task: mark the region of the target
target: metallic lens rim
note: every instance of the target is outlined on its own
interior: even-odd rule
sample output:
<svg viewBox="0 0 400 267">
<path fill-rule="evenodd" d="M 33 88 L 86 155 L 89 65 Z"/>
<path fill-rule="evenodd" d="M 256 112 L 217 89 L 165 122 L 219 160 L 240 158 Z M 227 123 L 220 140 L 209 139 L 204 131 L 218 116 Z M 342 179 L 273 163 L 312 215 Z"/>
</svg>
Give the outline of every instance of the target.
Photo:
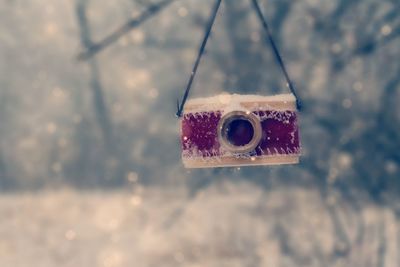
<svg viewBox="0 0 400 267">
<path fill-rule="evenodd" d="M 233 153 L 247 153 L 253 151 L 259 144 L 261 140 L 262 136 L 262 129 L 260 120 L 254 114 L 247 111 L 233 111 L 224 115 L 219 122 L 218 127 L 218 135 L 219 141 L 222 146 L 229 151 Z M 252 139 L 247 145 L 241 146 L 236 146 L 230 143 L 227 139 L 226 133 L 225 129 L 231 122 L 238 119 L 242 119 L 246 120 L 250 122 L 254 130 L 254 134 Z"/>
</svg>

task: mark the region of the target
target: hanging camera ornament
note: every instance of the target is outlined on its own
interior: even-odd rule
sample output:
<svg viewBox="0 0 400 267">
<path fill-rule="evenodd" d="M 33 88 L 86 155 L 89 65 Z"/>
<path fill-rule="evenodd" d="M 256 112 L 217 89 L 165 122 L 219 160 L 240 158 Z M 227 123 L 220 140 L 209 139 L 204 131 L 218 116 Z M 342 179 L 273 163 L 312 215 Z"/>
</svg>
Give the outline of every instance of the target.
<svg viewBox="0 0 400 267">
<path fill-rule="evenodd" d="M 300 102 L 271 33 L 267 22 L 261 10 L 257 0 L 252 0 L 253 6 L 266 32 L 270 44 L 284 75 L 291 93 L 272 96 L 225 94 L 207 98 L 199 98 L 188 100 L 189 93 L 217 15 L 222 0 L 217 0 L 206 28 L 205 34 L 187 86 L 182 100 L 178 105 L 177 117 L 180 118 L 181 127 L 182 161 L 186 168 L 234 167 L 241 166 L 291 164 L 298 164 L 300 155 L 300 146 L 298 120 L 298 112 L 301 107 Z"/>
</svg>

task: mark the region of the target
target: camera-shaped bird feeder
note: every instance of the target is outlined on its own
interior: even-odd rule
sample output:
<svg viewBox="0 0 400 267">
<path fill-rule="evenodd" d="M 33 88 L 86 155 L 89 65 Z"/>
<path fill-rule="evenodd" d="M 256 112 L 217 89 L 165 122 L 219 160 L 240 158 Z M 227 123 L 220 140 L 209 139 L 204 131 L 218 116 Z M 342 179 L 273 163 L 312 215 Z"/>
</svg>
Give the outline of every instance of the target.
<svg viewBox="0 0 400 267">
<path fill-rule="evenodd" d="M 185 107 L 181 121 L 182 160 L 186 168 L 234 167 L 239 166 L 294 164 L 299 163 L 300 149 L 299 130 L 296 103 L 296 99 L 293 94 L 286 94 L 271 96 L 223 94 L 214 97 L 193 99 L 188 101 Z"/>
</svg>

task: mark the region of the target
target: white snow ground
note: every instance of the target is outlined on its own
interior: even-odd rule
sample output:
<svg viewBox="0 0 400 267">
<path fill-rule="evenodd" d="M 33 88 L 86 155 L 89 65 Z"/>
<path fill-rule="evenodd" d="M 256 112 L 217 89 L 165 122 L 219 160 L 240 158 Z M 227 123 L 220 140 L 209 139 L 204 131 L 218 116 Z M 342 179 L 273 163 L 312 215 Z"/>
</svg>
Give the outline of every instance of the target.
<svg viewBox="0 0 400 267">
<path fill-rule="evenodd" d="M 332 201 L 346 232 L 350 248 L 340 240 L 317 191 L 285 188 L 267 192 L 249 184 L 224 182 L 211 187 L 190 199 L 184 190 L 162 190 L 151 188 L 136 187 L 131 193 L 124 191 L 107 192 L 103 191 L 90 192 L 69 190 L 0 195 L 0 267 L 71 267 L 84 266 L 115 267 L 186 266 L 190 267 L 205 266 L 215 267 L 272 266 L 328 266 L 357 267 L 376 266 L 399 267 L 399 237 L 400 223 L 391 211 L 366 203 L 358 210 L 354 210 L 342 203 Z"/>
</svg>

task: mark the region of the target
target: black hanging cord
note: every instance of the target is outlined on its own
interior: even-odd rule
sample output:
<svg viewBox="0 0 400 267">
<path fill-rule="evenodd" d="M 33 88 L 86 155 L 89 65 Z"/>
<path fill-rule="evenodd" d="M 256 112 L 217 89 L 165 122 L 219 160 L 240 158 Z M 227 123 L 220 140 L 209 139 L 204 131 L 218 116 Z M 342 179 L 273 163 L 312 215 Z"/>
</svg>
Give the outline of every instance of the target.
<svg viewBox="0 0 400 267">
<path fill-rule="evenodd" d="M 211 16 L 206 28 L 205 35 L 203 40 L 189 80 L 181 103 L 177 99 L 177 111 L 176 115 L 178 118 L 182 116 L 183 110 L 193 83 L 198 68 L 202 57 L 205 51 L 205 48 L 210 35 L 222 0 L 216 0 Z M 279 64 L 285 77 L 288 86 L 292 94 L 295 96 L 297 109 L 300 110 L 301 108 L 301 102 L 298 96 L 294 85 L 291 80 L 287 71 L 283 60 L 275 43 L 266 19 L 263 14 L 257 0 L 252 0 L 253 6 L 256 12 L 258 17 L 267 33 L 268 38 L 274 53 Z"/>
<path fill-rule="evenodd" d="M 212 30 L 212 28 L 222 0 L 216 0 L 210 19 L 207 25 L 205 35 L 200 48 L 197 58 L 192 70 L 190 78 L 188 83 L 181 103 L 179 105 L 179 101 L 178 99 L 177 103 L 178 110 L 176 114 L 177 117 L 181 117 L 182 113 L 190 91 L 192 84 L 202 57 L 204 53 L 206 45 Z"/>
<path fill-rule="evenodd" d="M 291 80 L 289 75 L 287 71 L 283 60 L 276 45 L 266 19 L 262 12 L 257 0 L 252 0 L 253 6 L 256 12 L 258 17 L 261 21 L 262 25 L 266 31 L 268 38 L 274 53 L 279 64 L 285 77 L 288 86 L 292 94 L 295 96 L 297 109 L 301 111 L 301 102 L 297 94 L 296 90 L 292 81 Z"/>
</svg>

